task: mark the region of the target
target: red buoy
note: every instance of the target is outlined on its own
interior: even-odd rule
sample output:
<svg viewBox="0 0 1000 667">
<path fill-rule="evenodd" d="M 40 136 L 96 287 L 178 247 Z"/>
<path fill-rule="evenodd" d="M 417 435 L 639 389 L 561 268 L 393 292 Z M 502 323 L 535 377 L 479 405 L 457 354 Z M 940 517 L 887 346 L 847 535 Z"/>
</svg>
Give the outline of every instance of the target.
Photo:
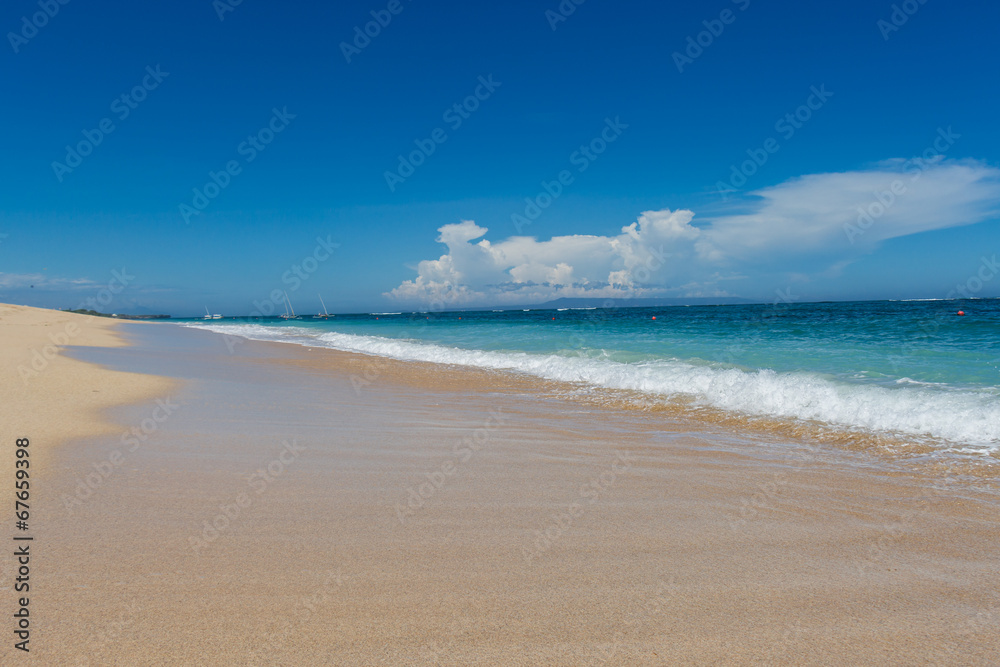
<svg viewBox="0 0 1000 667">
<path fill-rule="evenodd" d="M 656 316 L 654 316 L 653 315 L 652 320 L 656 320 Z"/>
<path fill-rule="evenodd" d="M 965 312 L 960 310 L 960 311 L 957 312 L 958 317 L 959 316 L 964 316 L 965 314 Z"/>
</svg>

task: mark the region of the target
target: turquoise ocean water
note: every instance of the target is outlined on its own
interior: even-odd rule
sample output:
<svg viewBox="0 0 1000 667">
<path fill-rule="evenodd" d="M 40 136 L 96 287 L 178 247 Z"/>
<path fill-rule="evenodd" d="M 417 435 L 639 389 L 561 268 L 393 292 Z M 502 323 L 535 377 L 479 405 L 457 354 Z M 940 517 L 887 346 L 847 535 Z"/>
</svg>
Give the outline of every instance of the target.
<svg viewBox="0 0 1000 667">
<path fill-rule="evenodd" d="M 255 339 L 331 348 L 393 358 L 515 371 L 601 390 L 629 390 L 652 400 L 725 411 L 741 417 L 817 423 L 849 433 L 882 434 L 929 443 L 937 450 L 994 459 L 1000 451 L 1000 298 L 975 300 L 870 302 L 643 308 L 613 308 L 512 311 L 385 313 L 337 316 L 328 320 L 261 318 L 181 321 L 185 325 Z"/>
</svg>

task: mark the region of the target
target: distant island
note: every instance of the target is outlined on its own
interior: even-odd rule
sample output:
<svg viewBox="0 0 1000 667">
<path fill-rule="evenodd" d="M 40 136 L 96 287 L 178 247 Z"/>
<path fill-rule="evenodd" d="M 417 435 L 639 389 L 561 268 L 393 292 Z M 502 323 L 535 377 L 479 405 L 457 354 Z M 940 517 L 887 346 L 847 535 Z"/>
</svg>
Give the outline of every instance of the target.
<svg viewBox="0 0 1000 667">
<path fill-rule="evenodd" d="M 165 314 L 118 314 L 120 313 L 109 314 L 103 313 L 88 309 L 63 309 L 64 312 L 89 315 L 99 317 L 104 317 L 120 319 L 133 320 L 162 319 L 168 319 L 172 316 Z"/>
<path fill-rule="evenodd" d="M 649 298 L 622 298 L 618 299 L 596 298 L 574 298 L 564 297 L 532 306 L 529 308 L 536 309 L 578 308 L 608 307 L 604 305 L 610 301 L 616 308 L 682 306 L 705 305 L 741 305 L 757 303 L 753 300 L 736 297 L 671 297 Z"/>
</svg>

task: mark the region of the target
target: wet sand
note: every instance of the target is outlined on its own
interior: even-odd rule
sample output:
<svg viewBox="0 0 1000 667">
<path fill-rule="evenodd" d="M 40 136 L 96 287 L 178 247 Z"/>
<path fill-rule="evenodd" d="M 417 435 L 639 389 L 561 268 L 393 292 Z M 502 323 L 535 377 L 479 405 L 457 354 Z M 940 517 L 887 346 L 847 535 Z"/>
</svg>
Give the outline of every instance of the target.
<svg viewBox="0 0 1000 667">
<path fill-rule="evenodd" d="M 647 664 L 1000 664 L 1000 559 L 995 548 L 1000 533 L 996 498 L 946 479 L 887 473 L 859 455 L 760 437 L 753 448 L 720 427 L 567 400 L 530 379 L 250 341 L 229 348 L 223 336 L 158 324 L 123 327 L 133 347 L 71 349 L 76 360 L 180 380 L 183 384 L 106 414 L 119 425 L 113 433 L 85 433 L 53 450 L 39 494 L 35 658 L 46 664 L 516 665 Z M 110 475 L 92 483 L 118 450 Z M 36 394 L 35 407 L 57 399 Z"/>
</svg>

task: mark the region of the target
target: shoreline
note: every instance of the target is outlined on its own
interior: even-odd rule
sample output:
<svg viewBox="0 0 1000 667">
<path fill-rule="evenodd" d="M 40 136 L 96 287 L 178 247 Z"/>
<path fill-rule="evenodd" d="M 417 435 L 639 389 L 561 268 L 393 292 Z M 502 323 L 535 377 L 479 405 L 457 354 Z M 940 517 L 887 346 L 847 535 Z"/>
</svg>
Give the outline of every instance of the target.
<svg viewBox="0 0 1000 667">
<path fill-rule="evenodd" d="M 164 378 L 99 368 L 66 355 L 67 348 L 81 346 L 113 349 L 127 346 L 115 320 L 29 307 L 0 304 L 0 367 L 6 380 L 0 391 L 0 400 L 12 413 L 0 426 L 0 438 L 5 444 L 18 437 L 30 437 L 37 448 L 32 453 L 34 462 L 44 461 L 54 449 L 72 439 L 105 435 L 116 431 L 118 427 L 106 412 L 116 407 L 141 401 L 148 397 L 168 393 L 178 385 Z M 4 472 L 10 461 L 3 461 Z"/>
<path fill-rule="evenodd" d="M 595 411 L 609 410 L 642 418 L 655 416 L 665 428 L 675 428 L 679 423 L 695 430 L 707 429 L 779 443 L 778 457 L 784 443 L 800 443 L 811 452 L 834 457 L 853 457 L 861 465 L 873 465 L 887 472 L 963 484 L 976 490 L 1000 495 L 1000 450 L 984 452 L 941 451 L 942 443 L 958 448 L 962 443 L 900 433 L 864 430 L 807 419 L 750 414 L 718 407 L 701 405 L 640 391 L 597 386 L 582 382 L 555 380 L 517 369 L 498 369 L 454 363 L 404 359 L 358 351 L 351 351 L 293 341 L 253 339 L 180 323 L 170 323 L 179 327 L 213 332 L 227 339 L 227 348 L 231 350 L 247 342 L 308 351 L 312 356 L 288 352 L 288 363 L 311 373 L 322 367 L 327 373 L 349 368 L 353 385 L 360 390 L 377 381 L 390 369 L 394 382 L 423 387 L 452 383 L 480 390 L 499 389 L 512 392 L 520 391 L 557 400 L 568 400 Z"/>
<path fill-rule="evenodd" d="M 606 406 L 586 406 L 514 378 L 499 386 L 490 373 L 469 374 L 399 361 L 374 368 L 364 356 L 251 341 L 230 354 L 220 334 L 144 325 L 126 328 L 129 348 L 77 348 L 70 353 L 94 364 L 173 377 L 179 409 L 132 452 L 100 488 L 70 512 L 62 501 L 119 439 L 97 434 L 58 449 L 44 495 L 45 538 L 39 559 L 47 590 L 39 595 L 40 655 L 52 664 L 111 657 L 133 664 L 198 661 L 202 664 L 705 664 L 956 661 L 990 665 L 1000 658 L 996 503 L 987 497 L 964 498 L 952 488 L 929 494 L 926 479 L 871 469 L 838 457 L 783 458 L 767 447 L 737 452 L 718 430 Z M 139 424 L 156 404 L 148 400 L 112 409 L 117 424 Z"/>
</svg>

